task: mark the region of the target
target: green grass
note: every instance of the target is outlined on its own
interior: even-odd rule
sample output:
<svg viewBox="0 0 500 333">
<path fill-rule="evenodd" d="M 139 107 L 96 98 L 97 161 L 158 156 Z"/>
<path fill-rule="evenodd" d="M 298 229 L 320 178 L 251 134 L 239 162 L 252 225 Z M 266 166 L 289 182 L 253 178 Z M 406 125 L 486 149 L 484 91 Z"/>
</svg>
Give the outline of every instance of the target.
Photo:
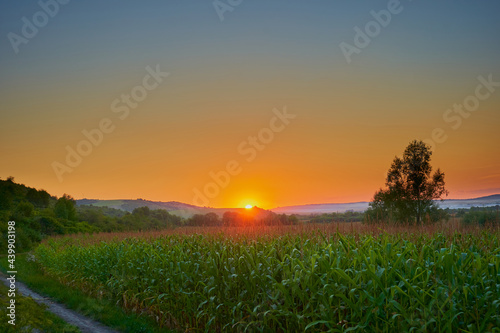
<svg viewBox="0 0 500 333">
<path fill-rule="evenodd" d="M 36 251 L 37 257 L 51 275 L 62 279 L 76 288 L 92 291 L 137 312 L 146 312 L 158 318 L 163 326 L 181 330 L 218 331 L 267 331 L 393 332 L 410 330 L 448 332 L 500 332 L 500 241 L 497 232 L 476 232 L 472 234 L 383 233 L 377 236 L 339 233 L 328 235 L 318 232 L 251 237 L 224 235 L 163 235 L 153 239 L 133 238 L 81 245 L 78 238 L 62 238 L 45 242 Z"/>
<path fill-rule="evenodd" d="M 16 316 L 15 325 L 8 324 L 9 317 L 7 317 L 8 311 L 7 307 L 10 303 L 10 297 L 8 297 L 8 288 L 2 283 L 0 286 L 0 331 L 5 333 L 16 332 L 30 332 L 33 330 L 39 330 L 43 332 L 62 332 L 60 333 L 80 332 L 80 330 L 64 321 L 55 315 L 46 310 L 47 306 L 37 304 L 34 300 L 28 297 L 24 297 L 17 293 L 15 298 L 16 302 Z"/>
<path fill-rule="evenodd" d="M 63 284 L 53 277 L 46 275 L 37 263 L 27 259 L 27 255 L 17 255 L 16 260 L 16 265 L 18 273 L 17 278 L 33 290 L 43 295 L 48 296 L 57 302 L 64 304 L 69 308 L 98 321 L 108 326 L 123 332 L 159 332 L 155 322 L 146 316 L 140 316 L 136 314 L 128 313 L 115 304 L 116 302 L 101 298 L 91 297 L 84 292 Z M 6 256 L 0 259 L 0 268 L 5 274 L 7 265 Z M 37 313 L 32 311 L 33 307 L 28 307 L 30 316 Z M 60 330 L 48 330 L 48 332 L 57 332 Z"/>
</svg>

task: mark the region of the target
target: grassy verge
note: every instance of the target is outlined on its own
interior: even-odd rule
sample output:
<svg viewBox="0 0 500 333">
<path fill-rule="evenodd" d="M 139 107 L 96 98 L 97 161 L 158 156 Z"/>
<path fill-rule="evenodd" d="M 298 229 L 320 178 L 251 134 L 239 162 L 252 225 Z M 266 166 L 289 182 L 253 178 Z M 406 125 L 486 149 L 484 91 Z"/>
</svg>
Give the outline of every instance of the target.
<svg viewBox="0 0 500 333">
<path fill-rule="evenodd" d="M 9 304 L 8 289 L 4 284 L 0 284 L 0 315 L 2 319 L 0 322 L 0 331 L 5 333 L 16 332 L 29 332 L 33 330 L 38 330 L 44 332 L 58 332 L 75 333 L 81 331 L 77 328 L 67 323 L 55 315 L 46 310 L 46 306 L 37 304 L 34 300 L 28 297 L 24 297 L 18 294 L 16 296 L 16 312 L 15 325 L 9 324 L 7 320 L 11 320 L 8 316 L 8 311 L 7 307 Z"/>
<path fill-rule="evenodd" d="M 64 304 L 69 308 L 112 328 L 124 332 L 160 332 L 155 322 L 148 317 L 135 314 L 127 313 L 122 309 L 109 300 L 92 298 L 80 291 L 66 286 L 62 284 L 52 277 L 46 275 L 38 264 L 32 261 L 27 260 L 27 254 L 17 256 L 16 260 L 17 276 L 18 280 L 24 283 L 33 290 L 45 296 L 48 296 L 57 302 Z M 7 258 L 3 256 L 0 260 L 0 270 L 5 273 L 7 270 Z M 35 315 L 39 312 L 32 306 L 25 307 L 30 314 L 30 316 Z M 66 332 L 63 330 L 47 330 L 51 331 Z M 3 300 L 3 293 L 0 295 Z"/>
</svg>

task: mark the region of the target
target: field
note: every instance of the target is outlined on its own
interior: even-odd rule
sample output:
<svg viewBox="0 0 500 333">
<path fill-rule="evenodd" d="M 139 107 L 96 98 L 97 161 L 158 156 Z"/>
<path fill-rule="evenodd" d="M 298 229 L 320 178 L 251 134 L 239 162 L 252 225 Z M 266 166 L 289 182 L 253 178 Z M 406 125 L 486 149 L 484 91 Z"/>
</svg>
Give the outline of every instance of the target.
<svg viewBox="0 0 500 333">
<path fill-rule="evenodd" d="M 500 332 L 500 228 L 461 227 L 457 222 L 426 227 L 388 227 L 384 229 L 352 223 L 285 227 L 237 228 L 180 228 L 170 232 L 103 234 L 91 236 L 71 236 L 52 238 L 42 243 L 35 252 L 37 260 L 48 273 L 75 288 L 79 288 L 97 297 L 112 299 L 129 310 L 153 317 L 161 327 L 182 331 L 219 332 L 269 332 L 328 331 L 335 332 L 363 331 L 373 332 L 424 331 L 469 332 Z"/>
</svg>

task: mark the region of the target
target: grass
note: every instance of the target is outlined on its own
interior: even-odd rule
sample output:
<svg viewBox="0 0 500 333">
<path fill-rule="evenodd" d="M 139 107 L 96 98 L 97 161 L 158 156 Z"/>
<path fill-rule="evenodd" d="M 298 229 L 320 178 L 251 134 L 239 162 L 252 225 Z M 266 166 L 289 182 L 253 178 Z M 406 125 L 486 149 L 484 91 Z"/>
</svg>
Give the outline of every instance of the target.
<svg viewBox="0 0 500 333">
<path fill-rule="evenodd" d="M 412 330 L 450 332 L 500 332 L 500 233 L 498 228 L 483 229 L 474 227 L 463 228 L 453 223 L 423 227 L 398 227 L 382 228 L 349 223 L 302 227 L 218 228 L 184 228 L 171 232 L 104 234 L 88 237 L 59 237 L 44 242 L 36 251 L 37 258 L 48 273 L 74 288 L 118 303 L 127 309 L 156 318 L 159 327 L 179 330 L 214 331 L 273 331 L 277 332 L 300 331 L 315 331 L 345 332 L 354 331 L 387 332 Z"/>
<path fill-rule="evenodd" d="M 47 306 L 37 304 L 33 299 L 16 294 L 16 318 L 15 325 L 8 324 L 9 317 L 7 317 L 8 311 L 7 307 L 10 303 L 10 297 L 8 297 L 8 289 L 4 284 L 0 284 L 0 315 L 2 319 L 0 322 L 0 331 L 5 333 L 16 332 L 30 332 L 36 330 L 44 332 L 60 332 L 73 333 L 80 332 L 80 330 L 64 321 L 55 315 L 46 310 Z"/>
<path fill-rule="evenodd" d="M 33 290 L 45 296 L 48 296 L 57 302 L 65 304 L 69 308 L 104 324 L 105 325 L 123 332 L 160 332 L 154 320 L 148 317 L 129 313 L 117 306 L 115 302 L 107 299 L 92 297 L 80 290 L 75 289 L 59 282 L 51 276 L 47 275 L 36 262 L 26 259 L 30 256 L 25 254 L 16 256 L 17 278 Z M 6 256 L 0 259 L 0 268 L 5 274 L 7 265 Z M 29 306 L 27 312 L 31 316 L 35 316 L 37 312 L 34 307 Z M 55 329 L 46 332 L 64 332 L 63 330 Z"/>
</svg>

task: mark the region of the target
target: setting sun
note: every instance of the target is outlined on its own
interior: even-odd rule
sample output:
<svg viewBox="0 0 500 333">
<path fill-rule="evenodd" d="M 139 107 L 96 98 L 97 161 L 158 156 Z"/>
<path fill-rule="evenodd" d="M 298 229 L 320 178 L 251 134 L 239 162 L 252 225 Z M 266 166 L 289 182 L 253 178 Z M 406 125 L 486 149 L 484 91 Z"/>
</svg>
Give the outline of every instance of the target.
<svg viewBox="0 0 500 333">
<path fill-rule="evenodd" d="M 254 207 L 253 206 L 249 204 L 248 203 L 245 207 L 246 209 L 250 209 Z"/>
</svg>

